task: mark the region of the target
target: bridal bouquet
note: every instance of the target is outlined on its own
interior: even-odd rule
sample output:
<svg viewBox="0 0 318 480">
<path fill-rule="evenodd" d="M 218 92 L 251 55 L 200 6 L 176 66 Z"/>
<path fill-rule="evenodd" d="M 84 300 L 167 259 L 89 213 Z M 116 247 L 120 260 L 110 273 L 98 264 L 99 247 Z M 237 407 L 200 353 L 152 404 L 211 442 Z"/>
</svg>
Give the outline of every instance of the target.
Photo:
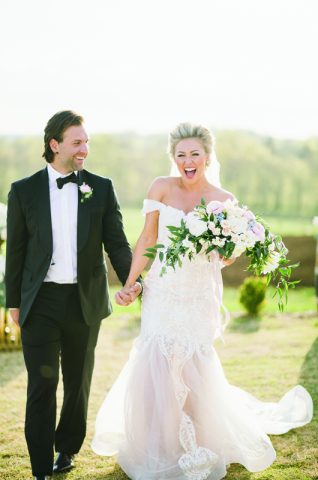
<svg viewBox="0 0 318 480">
<path fill-rule="evenodd" d="M 154 258 L 159 251 L 159 259 L 163 264 L 161 272 L 161 276 L 167 272 L 167 267 L 182 266 L 182 257 L 187 256 L 191 261 L 197 254 L 210 256 L 212 251 L 216 251 L 225 259 L 236 258 L 244 253 L 250 260 L 247 270 L 256 275 L 266 275 L 268 284 L 273 281 L 276 288 L 275 295 L 278 294 L 278 306 L 280 311 L 284 310 L 284 305 L 287 301 L 289 287 L 294 288 L 298 281 L 289 281 L 291 272 L 297 265 L 288 265 L 287 250 L 280 236 L 271 233 L 261 218 L 256 216 L 245 206 L 241 207 L 235 201 L 229 200 L 224 202 L 212 201 L 207 204 L 203 198 L 200 204 L 182 220 L 180 226 L 168 226 L 170 233 L 168 246 L 159 244 L 147 249 L 146 257 Z"/>
</svg>

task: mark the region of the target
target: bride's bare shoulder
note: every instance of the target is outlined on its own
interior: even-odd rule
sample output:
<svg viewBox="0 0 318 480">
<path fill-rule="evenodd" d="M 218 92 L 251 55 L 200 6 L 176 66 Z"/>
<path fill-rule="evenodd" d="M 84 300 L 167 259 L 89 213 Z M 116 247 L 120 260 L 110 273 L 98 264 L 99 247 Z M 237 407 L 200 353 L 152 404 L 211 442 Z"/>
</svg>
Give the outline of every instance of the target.
<svg viewBox="0 0 318 480">
<path fill-rule="evenodd" d="M 165 176 L 161 176 L 154 179 L 154 180 L 150 186 L 147 194 L 147 198 L 159 201 L 162 201 L 165 196 L 170 189 L 175 185 L 175 181 L 174 177 Z"/>
<path fill-rule="evenodd" d="M 235 196 L 230 192 L 224 189 L 219 187 L 213 186 L 213 190 L 211 190 L 211 196 L 213 196 L 213 199 L 216 200 L 223 202 L 227 200 L 237 201 L 235 200 L 237 200 Z"/>
</svg>

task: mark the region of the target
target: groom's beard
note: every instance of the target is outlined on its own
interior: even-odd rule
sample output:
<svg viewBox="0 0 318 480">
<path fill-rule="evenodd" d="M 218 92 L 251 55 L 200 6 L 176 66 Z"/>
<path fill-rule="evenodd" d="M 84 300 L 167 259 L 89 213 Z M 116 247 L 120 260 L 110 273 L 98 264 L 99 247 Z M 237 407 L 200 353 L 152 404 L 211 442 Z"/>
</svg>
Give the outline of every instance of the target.
<svg viewBox="0 0 318 480">
<path fill-rule="evenodd" d="M 73 156 L 62 159 L 56 158 L 56 161 L 51 162 L 51 166 L 56 170 L 61 173 L 65 174 L 80 171 L 84 169 L 84 168 L 86 157 L 82 157 L 82 159 L 80 155 Z"/>
<path fill-rule="evenodd" d="M 81 161 L 80 161 L 77 159 L 73 159 L 72 166 L 72 170 L 75 171 L 80 171 L 84 169 L 85 161 L 85 159 L 84 159 Z"/>
</svg>

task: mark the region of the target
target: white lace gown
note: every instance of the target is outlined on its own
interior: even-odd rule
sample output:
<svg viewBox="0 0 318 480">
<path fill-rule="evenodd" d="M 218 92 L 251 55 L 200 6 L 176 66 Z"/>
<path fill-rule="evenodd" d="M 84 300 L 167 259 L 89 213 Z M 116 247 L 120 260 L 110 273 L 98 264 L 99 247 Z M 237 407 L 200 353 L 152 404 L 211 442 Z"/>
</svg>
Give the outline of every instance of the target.
<svg viewBox="0 0 318 480">
<path fill-rule="evenodd" d="M 313 410 L 311 397 L 303 387 L 297 386 L 291 390 L 277 403 L 263 403 L 246 392 L 228 383 L 213 344 L 215 338 L 221 335 L 222 280 L 219 261 L 216 255 L 211 261 L 200 255 L 193 261 L 183 260 L 183 266 L 160 277 L 161 263 L 156 258 L 145 280 L 143 297 L 140 335 L 136 340 L 129 359 L 99 410 L 92 447 L 97 454 L 110 456 L 116 454 L 119 464 L 131 480 L 218 480 L 225 477 L 227 464 L 240 463 L 252 472 L 263 470 L 275 460 L 275 451 L 267 434 L 282 434 L 293 428 L 302 426 L 311 421 Z M 166 244 L 168 235 L 167 225 L 178 225 L 186 215 L 183 211 L 152 200 L 145 200 L 143 212 L 160 211 L 158 242 Z"/>
</svg>

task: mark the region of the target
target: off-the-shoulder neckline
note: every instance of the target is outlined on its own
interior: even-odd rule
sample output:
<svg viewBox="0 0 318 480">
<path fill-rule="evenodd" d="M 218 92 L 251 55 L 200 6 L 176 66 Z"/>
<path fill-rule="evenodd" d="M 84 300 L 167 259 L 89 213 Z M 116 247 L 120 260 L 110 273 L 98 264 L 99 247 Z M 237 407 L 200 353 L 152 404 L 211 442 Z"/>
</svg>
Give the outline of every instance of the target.
<svg viewBox="0 0 318 480">
<path fill-rule="evenodd" d="M 180 212 L 184 214 L 185 215 L 187 215 L 193 212 L 194 212 L 194 208 L 191 210 L 187 212 L 184 210 L 177 207 L 171 206 L 173 205 L 168 205 L 160 201 L 146 198 L 145 200 L 161 204 L 162 205 L 167 208 L 171 208 L 172 209 Z M 221 203 L 225 203 L 227 201 L 213 200 L 209 200 L 212 201 L 217 201 Z M 228 200 L 230 200 L 229 198 Z"/>
</svg>

